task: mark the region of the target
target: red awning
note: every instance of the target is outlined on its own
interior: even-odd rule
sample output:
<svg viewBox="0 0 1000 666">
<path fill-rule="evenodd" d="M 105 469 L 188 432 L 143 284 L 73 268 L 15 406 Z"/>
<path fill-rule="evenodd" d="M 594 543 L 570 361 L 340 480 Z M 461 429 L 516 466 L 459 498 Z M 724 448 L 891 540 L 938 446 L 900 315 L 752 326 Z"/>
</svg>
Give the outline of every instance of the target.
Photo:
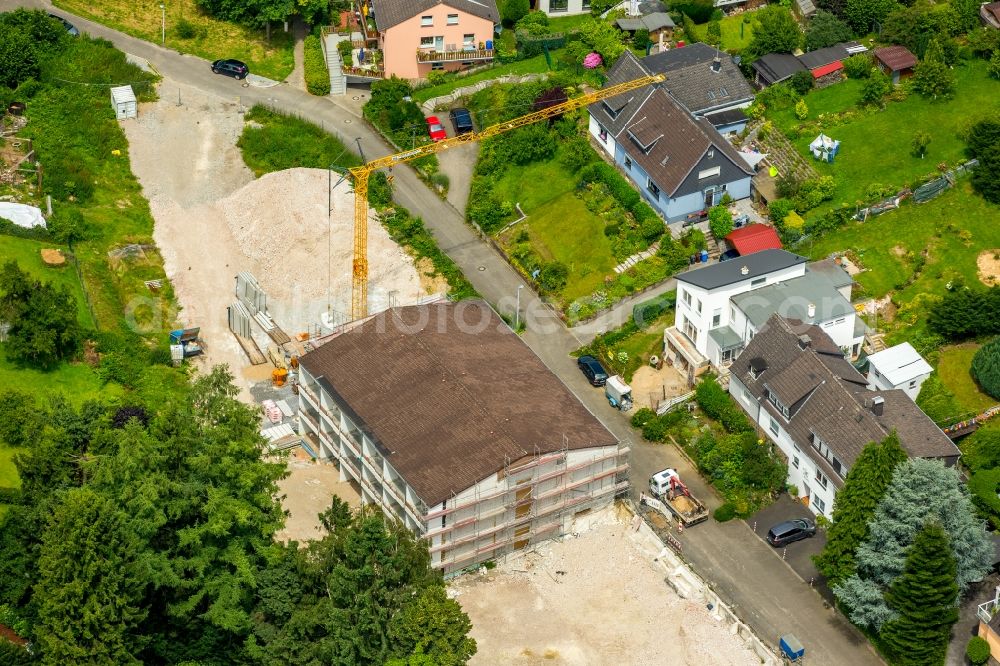
<svg viewBox="0 0 1000 666">
<path fill-rule="evenodd" d="M 821 66 L 812 70 L 813 77 L 817 79 L 823 76 L 839 70 L 843 69 L 843 64 L 839 60 L 825 65 Z"/>
<path fill-rule="evenodd" d="M 767 249 L 782 249 L 782 244 L 774 228 L 763 224 L 755 223 L 739 229 L 735 230 L 725 237 L 731 247 L 737 250 L 741 256 L 744 256 Z"/>
</svg>

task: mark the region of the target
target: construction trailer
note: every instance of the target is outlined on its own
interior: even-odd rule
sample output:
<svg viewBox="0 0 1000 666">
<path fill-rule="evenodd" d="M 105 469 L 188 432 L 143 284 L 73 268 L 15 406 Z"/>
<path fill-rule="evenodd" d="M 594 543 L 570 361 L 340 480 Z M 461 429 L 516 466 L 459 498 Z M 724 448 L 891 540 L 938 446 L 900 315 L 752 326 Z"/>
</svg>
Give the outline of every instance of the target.
<svg viewBox="0 0 1000 666">
<path fill-rule="evenodd" d="M 339 467 L 341 478 L 358 484 L 363 504 L 374 504 L 428 541 L 433 566 L 449 575 L 571 531 L 574 519 L 609 504 L 628 489 L 627 449 L 574 396 L 484 301 L 465 301 L 393 308 L 373 316 L 301 357 L 299 371 L 299 431 L 310 448 Z M 461 327 L 460 321 L 478 323 Z"/>
</svg>

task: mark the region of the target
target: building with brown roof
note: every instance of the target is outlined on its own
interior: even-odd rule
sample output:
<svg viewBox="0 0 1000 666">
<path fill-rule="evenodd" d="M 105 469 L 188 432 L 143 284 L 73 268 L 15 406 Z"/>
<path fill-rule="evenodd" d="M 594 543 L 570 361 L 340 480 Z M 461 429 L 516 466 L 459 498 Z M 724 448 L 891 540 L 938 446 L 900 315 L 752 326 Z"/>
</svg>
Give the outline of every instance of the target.
<svg viewBox="0 0 1000 666">
<path fill-rule="evenodd" d="M 874 54 L 876 65 L 882 72 L 890 76 L 893 84 L 898 85 L 900 81 L 912 75 L 917 62 L 917 57 L 904 46 L 894 45 L 875 49 Z"/>
<path fill-rule="evenodd" d="M 301 433 L 320 456 L 337 464 L 343 478 L 359 485 L 363 503 L 376 504 L 429 541 L 433 566 L 450 573 L 568 531 L 575 515 L 606 505 L 627 488 L 627 451 L 484 301 L 394 307 L 333 338 L 300 359 L 299 409 Z"/>
<path fill-rule="evenodd" d="M 627 92 L 590 105 L 589 129 L 594 138 L 629 178 L 646 201 L 670 224 L 701 216 L 709 208 L 718 204 L 727 193 L 735 200 L 749 197 L 752 170 L 748 164 L 707 118 L 694 115 L 678 101 L 668 89 L 670 78 L 666 82 Z M 649 70 L 630 52 L 626 52 L 609 71 L 607 85 L 614 85 L 646 75 Z"/>
<path fill-rule="evenodd" d="M 992 2 L 981 5 L 980 10 L 980 17 L 984 25 L 990 28 L 1000 30 L 1000 2 Z"/>
<path fill-rule="evenodd" d="M 903 447 L 911 457 L 942 459 L 947 465 L 955 465 L 960 451 L 934 422 L 922 412 L 903 390 L 870 390 L 866 379 L 845 359 L 843 351 L 820 327 L 773 315 L 732 364 L 729 390 L 732 396 L 788 460 L 788 483 L 796 488 L 801 499 L 818 515 L 831 516 L 834 495 L 864 447 L 871 441 L 880 441 L 895 430 Z"/>
</svg>

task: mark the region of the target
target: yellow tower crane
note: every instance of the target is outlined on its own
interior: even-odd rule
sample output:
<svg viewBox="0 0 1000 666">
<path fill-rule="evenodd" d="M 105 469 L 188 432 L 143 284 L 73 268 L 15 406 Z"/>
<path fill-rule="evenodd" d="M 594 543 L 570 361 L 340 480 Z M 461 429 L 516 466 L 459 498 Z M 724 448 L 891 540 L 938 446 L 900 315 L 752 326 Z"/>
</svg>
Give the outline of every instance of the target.
<svg viewBox="0 0 1000 666">
<path fill-rule="evenodd" d="M 599 101 L 652 84 L 664 81 L 666 76 L 657 74 L 643 77 L 576 97 L 567 101 L 517 118 L 492 125 L 477 132 L 470 132 L 413 149 L 372 160 L 360 166 L 351 167 L 347 170 L 352 182 L 355 195 L 354 240 L 352 294 L 352 318 L 356 320 L 368 315 L 367 300 L 368 266 L 367 253 L 368 180 L 374 172 L 457 146 L 484 139 L 569 112 Z"/>
</svg>

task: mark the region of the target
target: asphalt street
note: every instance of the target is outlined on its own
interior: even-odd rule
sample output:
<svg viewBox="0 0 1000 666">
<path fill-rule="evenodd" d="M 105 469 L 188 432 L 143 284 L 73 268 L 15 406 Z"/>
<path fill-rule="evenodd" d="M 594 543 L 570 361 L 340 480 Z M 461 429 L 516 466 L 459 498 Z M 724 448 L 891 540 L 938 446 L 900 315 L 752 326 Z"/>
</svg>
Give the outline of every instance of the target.
<svg viewBox="0 0 1000 666">
<path fill-rule="evenodd" d="M 489 244 L 483 242 L 455 208 L 432 192 L 408 166 L 393 169 L 396 201 L 422 217 L 441 247 L 462 269 L 481 295 L 503 313 L 513 313 L 520 286 L 521 317 L 528 323 L 522 339 L 615 435 L 630 445 L 633 488 L 636 497 L 652 473 L 666 467 L 675 467 L 693 492 L 713 508 L 720 502 L 688 462 L 671 446 L 645 444 L 630 427 L 626 416 L 610 408 L 600 389 L 592 388 L 583 378 L 569 354 L 591 336 L 592 332 L 573 333 Z M 775 646 L 781 634 L 793 633 L 803 642 L 810 663 L 858 666 L 882 663 L 863 637 L 834 611 L 740 520 L 720 524 L 711 519 L 681 534 L 684 557 L 764 640 Z M 339 135 L 352 150 L 359 140 L 368 159 L 391 153 L 389 146 L 358 116 L 352 105 L 310 95 L 285 84 L 269 88 L 244 87 L 241 82 L 213 74 L 207 61 L 136 39 L 60 10 L 52 10 L 70 19 L 81 31 L 110 40 L 123 51 L 147 59 L 164 78 L 159 94 L 172 95 L 171 80 L 247 105 L 261 103 L 303 117 Z M 23 5 L 51 10 L 51 4 L 37 0 L 0 0 L 0 11 Z M 610 327 L 616 322 L 610 316 L 599 325 Z"/>
</svg>

